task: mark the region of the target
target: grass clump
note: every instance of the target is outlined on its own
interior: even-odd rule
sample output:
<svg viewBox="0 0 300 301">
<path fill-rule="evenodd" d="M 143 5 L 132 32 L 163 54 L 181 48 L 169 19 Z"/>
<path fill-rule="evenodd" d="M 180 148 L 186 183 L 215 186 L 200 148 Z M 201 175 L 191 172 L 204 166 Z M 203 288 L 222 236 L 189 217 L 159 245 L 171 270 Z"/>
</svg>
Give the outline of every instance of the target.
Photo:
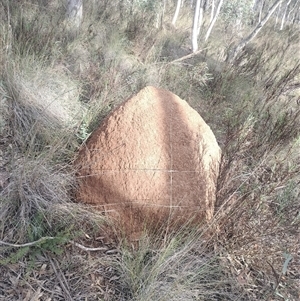
<svg viewBox="0 0 300 301">
<path fill-rule="evenodd" d="M 123 288 L 120 300 L 189 300 L 232 300 L 243 300 L 243 294 L 233 281 L 225 275 L 220 263 L 222 260 L 221 256 L 213 251 L 207 249 L 208 241 L 202 233 L 196 231 L 186 225 L 174 233 L 165 233 L 160 236 L 152 237 L 146 234 L 143 237 L 136 245 L 128 245 L 121 249 L 121 253 L 115 265 L 117 276 L 116 285 Z M 222 289 L 226 286 L 226 290 Z"/>
<path fill-rule="evenodd" d="M 223 152 L 223 159 L 219 184 L 218 196 L 221 232 L 232 264 L 236 270 L 237 276 L 244 270 L 247 275 L 244 285 L 248 284 L 252 291 L 251 296 L 256 300 L 266 300 L 270 298 L 289 298 L 294 301 L 298 298 L 297 287 L 297 252 L 299 223 L 297 198 L 299 198 L 299 192 L 297 188 L 300 179 L 298 141 L 300 136 L 299 127 L 299 110 L 292 95 L 296 92 L 282 87 L 291 87 L 297 82 L 299 63 L 289 65 L 289 71 L 282 71 L 287 67 L 280 64 L 278 59 L 283 55 L 287 55 L 283 50 L 273 54 L 273 59 L 269 60 L 268 51 L 258 47 L 258 53 L 261 49 L 258 61 L 255 52 L 242 63 L 248 54 L 242 53 L 238 65 L 230 68 L 215 76 L 212 68 L 213 80 L 209 84 L 209 91 L 208 98 L 215 114 L 208 116 L 208 120 L 215 126 L 217 121 L 222 127 L 215 131 L 220 140 Z M 292 276 L 286 281 L 286 273 L 282 272 L 285 261 L 285 253 L 294 258 L 289 264 Z M 269 71 L 258 81 L 252 79 L 261 68 Z M 273 82 L 272 86 L 267 85 L 268 78 L 272 78 Z M 291 46 L 289 56 L 293 55 L 293 50 Z"/>
</svg>

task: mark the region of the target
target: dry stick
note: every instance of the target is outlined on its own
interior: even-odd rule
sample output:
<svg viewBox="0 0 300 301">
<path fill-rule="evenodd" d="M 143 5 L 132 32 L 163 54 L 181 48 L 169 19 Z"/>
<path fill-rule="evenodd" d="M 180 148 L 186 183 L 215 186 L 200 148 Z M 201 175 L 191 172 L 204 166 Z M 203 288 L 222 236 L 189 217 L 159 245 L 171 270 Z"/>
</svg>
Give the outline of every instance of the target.
<svg viewBox="0 0 300 301">
<path fill-rule="evenodd" d="M 275 284 L 276 284 L 274 289 L 273 292 L 277 292 L 276 291 L 278 288 L 280 284 L 281 280 L 281 279 L 283 275 L 282 273 L 278 274 L 277 273 L 274 268 L 269 261 L 266 261 L 269 265 L 271 268 L 274 275 L 275 280 Z"/>
<path fill-rule="evenodd" d="M 179 58 L 167 63 L 167 64 L 171 64 L 179 62 L 193 57 L 201 52 L 206 49 L 208 48 L 204 48 L 202 49 L 201 49 L 193 53 L 191 53 L 187 55 L 180 58 Z"/>
<path fill-rule="evenodd" d="M 43 241 L 48 240 L 52 240 L 56 238 L 54 237 L 43 237 L 39 239 L 39 240 L 28 243 L 22 244 L 14 244 L 6 242 L 0 240 L 0 244 L 12 247 L 17 247 L 15 248 L 23 247 L 32 246 L 37 244 Z M 93 248 L 87 247 L 78 243 L 75 242 L 71 240 L 68 242 L 79 248 L 85 251 L 105 251 L 109 248 L 105 247 Z"/>
<path fill-rule="evenodd" d="M 102 247 L 94 248 L 86 247 L 80 244 L 73 241 L 68 241 L 75 246 L 76 246 L 81 249 L 85 251 L 105 251 L 109 249 L 106 247 Z"/>
<path fill-rule="evenodd" d="M 204 50 L 209 48 L 204 48 L 202 49 L 201 49 L 193 53 L 191 53 L 187 55 L 180 58 L 174 60 L 170 62 L 164 63 L 162 65 L 160 70 L 162 70 L 162 68 L 166 65 L 168 65 L 183 61 L 184 60 L 191 58 L 203 51 Z"/>
<path fill-rule="evenodd" d="M 24 247 L 31 246 L 35 245 L 43 241 L 48 240 L 52 240 L 56 238 L 53 237 L 43 237 L 39 239 L 39 240 L 28 243 L 22 244 L 14 244 L 2 241 L 0 241 L 0 244 L 12 247 L 16 247 L 16 248 L 20 247 Z"/>
</svg>

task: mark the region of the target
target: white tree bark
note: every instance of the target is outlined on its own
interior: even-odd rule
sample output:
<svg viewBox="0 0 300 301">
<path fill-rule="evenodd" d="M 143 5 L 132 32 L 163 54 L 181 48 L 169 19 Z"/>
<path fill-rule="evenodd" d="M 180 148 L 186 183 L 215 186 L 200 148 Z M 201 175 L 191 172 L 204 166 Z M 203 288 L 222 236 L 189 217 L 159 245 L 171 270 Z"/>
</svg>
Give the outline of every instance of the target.
<svg viewBox="0 0 300 301">
<path fill-rule="evenodd" d="M 69 21 L 71 23 L 77 28 L 79 28 L 81 24 L 82 20 L 83 8 L 82 4 L 82 0 L 68 0 L 67 6 L 67 10 L 66 14 Z"/>
<path fill-rule="evenodd" d="M 212 21 L 214 16 L 215 6 L 215 1 L 213 0 L 212 1 L 211 13 L 210 18 L 210 24 Z"/>
<path fill-rule="evenodd" d="M 267 22 L 271 16 L 276 10 L 283 0 L 277 0 L 269 10 L 265 17 L 262 20 L 250 34 L 246 38 L 242 39 L 238 45 L 231 51 L 227 54 L 227 56 L 226 61 L 232 63 L 235 59 L 236 58 L 238 53 L 251 41 L 252 41 L 259 32 Z"/>
<path fill-rule="evenodd" d="M 255 11 L 257 10 L 259 3 L 260 2 L 262 1 L 258 0 L 253 0 L 252 10 Z"/>
<path fill-rule="evenodd" d="M 290 5 L 291 1 L 292 0 L 290 0 L 286 3 L 286 7 L 285 7 L 281 22 L 280 30 L 283 30 L 285 20 L 289 5 Z"/>
<path fill-rule="evenodd" d="M 258 23 L 262 22 L 261 21 L 262 13 L 265 1 L 263 0 L 261 2 L 261 4 L 259 14 L 259 18 Z"/>
<path fill-rule="evenodd" d="M 204 5 L 203 5 L 204 0 L 200 0 L 199 16 L 198 23 L 198 28 L 197 35 L 199 36 L 203 22 L 204 9 Z"/>
<path fill-rule="evenodd" d="M 280 3 L 278 8 L 276 16 L 275 25 L 274 27 L 276 28 L 279 18 L 280 11 L 281 7 L 281 3 Z"/>
<path fill-rule="evenodd" d="M 162 29 L 163 25 L 164 18 L 166 5 L 166 0 L 163 0 L 161 4 L 161 10 L 157 12 L 157 17 L 155 27 L 158 29 Z"/>
<path fill-rule="evenodd" d="M 172 24 L 174 27 L 177 20 L 179 13 L 181 5 L 182 0 L 177 0 L 177 4 L 176 8 L 175 13 L 172 20 Z"/>
<path fill-rule="evenodd" d="M 224 1 L 225 0 L 220 0 L 217 7 L 215 14 L 208 28 L 207 32 L 205 36 L 205 40 L 206 42 L 209 37 L 211 33 L 213 27 L 217 19 L 220 12 L 221 7 Z"/>
<path fill-rule="evenodd" d="M 192 33 L 192 48 L 193 52 L 196 52 L 198 49 L 198 23 L 199 19 L 200 5 L 201 0 L 197 0 L 194 14 L 193 26 Z"/>
</svg>

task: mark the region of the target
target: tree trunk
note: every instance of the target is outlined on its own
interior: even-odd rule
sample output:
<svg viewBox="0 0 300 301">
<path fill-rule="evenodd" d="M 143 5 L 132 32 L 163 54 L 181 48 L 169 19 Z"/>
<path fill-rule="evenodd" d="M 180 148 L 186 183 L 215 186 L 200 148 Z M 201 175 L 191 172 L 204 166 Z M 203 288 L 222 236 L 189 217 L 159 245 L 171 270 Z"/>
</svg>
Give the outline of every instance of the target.
<svg viewBox="0 0 300 301">
<path fill-rule="evenodd" d="M 216 12 L 211 22 L 210 23 L 209 27 L 205 36 L 205 40 L 206 42 L 211 33 L 213 27 L 215 23 L 220 12 L 221 7 L 223 3 L 223 0 L 220 0 L 217 7 Z"/>
<path fill-rule="evenodd" d="M 269 10 L 267 14 L 263 19 L 256 27 L 252 32 L 251 34 L 246 37 L 246 38 L 241 40 L 241 41 L 233 50 L 228 52 L 226 59 L 227 62 L 232 63 L 236 58 L 239 52 L 244 49 L 244 48 L 247 44 L 253 40 L 258 33 L 266 23 L 274 12 L 276 11 L 277 7 L 281 4 L 283 0 L 277 0 Z"/>
<path fill-rule="evenodd" d="M 292 0 L 289 0 L 286 5 L 282 18 L 281 23 L 280 30 L 283 30 L 285 20 L 289 5 L 290 5 L 291 1 Z"/>
<path fill-rule="evenodd" d="M 258 0 L 253 0 L 252 10 L 255 12 L 255 10 L 256 12 L 259 5 L 259 3 L 262 1 Z"/>
<path fill-rule="evenodd" d="M 212 0 L 212 5 L 210 19 L 210 24 L 212 22 L 214 14 L 215 6 L 215 2 L 216 1 Z"/>
<path fill-rule="evenodd" d="M 276 28 L 278 21 L 281 7 L 281 3 L 280 2 L 276 16 L 275 24 L 274 28 Z"/>
<path fill-rule="evenodd" d="M 261 21 L 262 13 L 265 1 L 263 0 L 261 3 L 261 5 L 259 13 L 259 18 L 258 23 L 262 22 Z"/>
<path fill-rule="evenodd" d="M 163 25 L 163 23 L 165 12 L 166 4 L 166 0 L 163 0 L 162 2 L 160 11 L 157 12 L 157 17 L 155 27 L 158 29 L 162 29 Z"/>
<path fill-rule="evenodd" d="M 80 27 L 82 20 L 83 8 L 82 4 L 82 0 L 68 0 L 67 7 L 67 12 L 66 14 L 69 21 L 70 22 L 78 29 Z"/>
<path fill-rule="evenodd" d="M 179 13 L 181 5 L 182 0 L 177 0 L 177 4 L 176 8 L 175 13 L 172 20 L 172 24 L 174 27 L 177 20 Z"/>
<path fill-rule="evenodd" d="M 198 28 L 197 35 L 199 36 L 201 28 L 203 22 L 204 6 L 203 4 L 204 0 L 200 0 L 199 16 L 198 24 Z"/>
<path fill-rule="evenodd" d="M 197 0 L 194 14 L 193 26 L 192 35 L 192 48 L 193 52 L 196 52 L 198 49 L 198 23 L 199 19 L 200 5 L 201 0 Z"/>
</svg>

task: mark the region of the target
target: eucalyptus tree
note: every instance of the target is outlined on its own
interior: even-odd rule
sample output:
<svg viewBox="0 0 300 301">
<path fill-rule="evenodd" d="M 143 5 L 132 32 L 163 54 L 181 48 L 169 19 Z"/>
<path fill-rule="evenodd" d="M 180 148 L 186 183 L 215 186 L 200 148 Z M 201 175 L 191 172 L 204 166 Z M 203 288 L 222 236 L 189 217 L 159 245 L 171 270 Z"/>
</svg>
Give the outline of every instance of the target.
<svg viewBox="0 0 300 301">
<path fill-rule="evenodd" d="M 219 2 L 215 13 L 210 23 L 205 36 L 205 41 L 207 41 L 207 40 L 210 35 L 214 25 L 215 25 L 215 23 L 219 15 L 221 8 L 223 4 L 224 0 L 219 0 Z"/>
<path fill-rule="evenodd" d="M 249 25 L 254 22 L 253 21 L 256 12 L 259 8 L 259 4 L 258 2 L 254 3 L 253 0 L 233 0 L 229 1 L 225 1 L 222 11 L 222 18 L 227 25 L 231 25 L 231 27 L 235 28 L 240 31 L 241 30 L 243 25 L 245 24 Z"/>
<path fill-rule="evenodd" d="M 210 24 L 212 21 L 214 16 L 215 6 L 215 1 L 213 0 L 211 2 L 211 9 L 210 20 Z"/>
<path fill-rule="evenodd" d="M 226 61 L 232 63 L 236 58 L 239 52 L 243 50 L 246 45 L 254 39 L 259 32 L 267 22 L 279 6 L 283 1 L 284 0 L 278 0 L 273 3 L 273 4 L 269 9 L 264 18 L 257 25 L 251 33 L 246 37 L 241 40 L 234 48 L 229 50 L 227 54 Z"/>
<path fill-rule="evenodd" d="M 201 0 L 200 2 L 199 13 L 198 26 L 198 30 L 197 35 L 199 36 L 203 22 L 204 8 L 205 0 Z"/>
<path fill-rule="evenodd" d="M 277 10 L 276 11 L 275 26 L 274 24 L 275 29 L 277 27 L 277 23 L 278 23 L 281 10 L 281 7 L 282 1 L 279 5 Z"/>
<path fill-rule="evenodd" d="M 288 0 L 286 4 L 285 5 L 284 11 L 282 17 L 280 28 L 280 30 L 283 30 L 284 25 L 286 18 L 287 13 L 289 8 L 289 6 L 292 0 Z"/>
<path fill-rule="evenodd" d="M 160 8 L 157 13 L 157 17 L 156 28 L 162 28 L 164 19 L 165 12 L 166 8 L 166 4 L 167 0 L 161 0 L 163 1 L 159 4 Z"/>
<path fill-rule="evenodd" d="M 265 0 L 261 0 L 261 6 L 260 4 L 259 14 L 258 23 L 262 22 L 261 21 L 262 14 L 265 3 Z"/>
<path fill-rule="evenodd" d="M 81 0 L 68 0 L 67 5 L 67 10 L 66 15 L 68 20 L 71 24 L 75 26 L 75 28 L 79 28 L 82 21 L 83 9 L 83 1 Z"/>
<path fill-rule="evenodd" d="M 177 1 L 176 9 L 172 20 L 172 24 L 174 27 L 177 20 L 181 6 L 183 5 L 183 1 L 181 0 L 177 0 Z"/>
<path fill-rule="evenodd" d="M 201 0 L 197 0 L 196 3 L 194 14 L 193 24 L 192 35 L 192 49 L 194 53 L 197 51 L 198 51 L 198 27 L 200 8 Z"/>
</svg>

